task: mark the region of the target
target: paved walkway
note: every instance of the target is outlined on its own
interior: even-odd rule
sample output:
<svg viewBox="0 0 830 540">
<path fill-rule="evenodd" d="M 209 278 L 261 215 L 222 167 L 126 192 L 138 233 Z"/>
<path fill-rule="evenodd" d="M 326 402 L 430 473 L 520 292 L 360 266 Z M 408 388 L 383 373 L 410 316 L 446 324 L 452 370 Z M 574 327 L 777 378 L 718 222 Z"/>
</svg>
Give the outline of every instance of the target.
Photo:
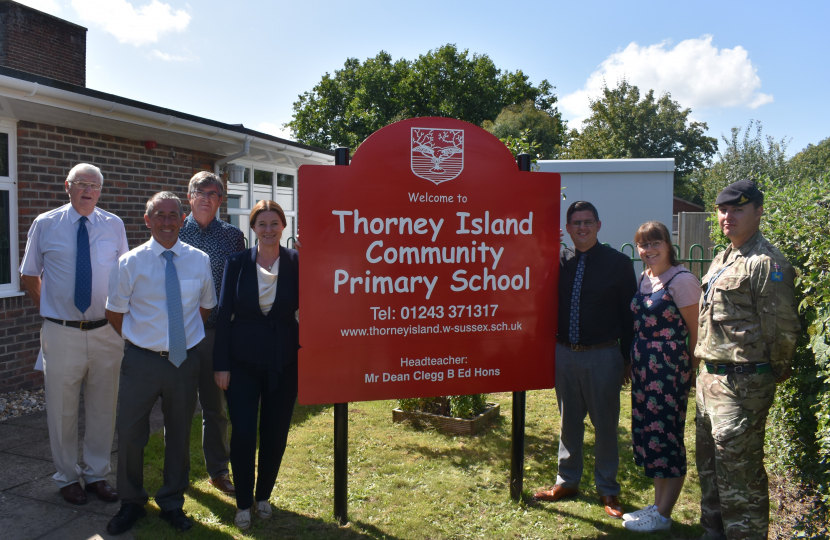
<svg viewBox="0 0 830 540">
<path fill-rule="evenodd" d="M 66 503 L 51 479 L 56 470 L 52 462 L 46 419 L 46 410 L 29 415 L 0 422 L 0 537 L 4 540 L 94 540 L 116 538 L 106 534 L 106 523 L 117 513 L 120 503 L 105 503 L 97 499 L 94 494 L 88 494 L 88 504 L 78 506 Z M 159 400 L 151 415 L 151 430 L 155 432 L 162 427 L 163 421 Z M 117 447 L 117 433 L 112 448 L 112 472 L 107 478 L 110 485 L 116 487 Z M 82 439 L 84 431 L 83 400 L 79 415 L 79 456 L 82 455 Z M 120 540 L 132 540 L 134 536 L 131 531 L 116 537 Z"/>
</svg>

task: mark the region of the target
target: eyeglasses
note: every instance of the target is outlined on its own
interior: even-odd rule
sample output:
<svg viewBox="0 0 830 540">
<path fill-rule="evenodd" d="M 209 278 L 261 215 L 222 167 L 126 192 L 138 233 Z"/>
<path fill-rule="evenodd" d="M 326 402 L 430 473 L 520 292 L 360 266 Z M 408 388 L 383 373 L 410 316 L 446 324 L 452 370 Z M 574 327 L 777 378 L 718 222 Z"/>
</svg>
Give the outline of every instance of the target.
<svg viewBox="0 0 830 540">
<path fill-rule="evenodd" d="M 573 227 L 578 228 L 584 225 L 585 227 L 589 228 L 593 227 L 596 223 L 596 221 L 594 220 L 577 220 L 573 221 L 570 221 L 569 224 Z"/>
<path fill-rule="evenodd" d="M 84 182 L 74 181 L 70 183 L 75 187 L 76 187 L 82 190 L 90 189 L 94 191 L 99 191 L 103 188 L 100 184 L 89 182 Z"/>
<path fill-rule="evenodd" d="M 201 190 L 194 190 L 192 193 L 194 199 L 207 199 L 213 202 L 218 201 L 221 196 L 218 192 L 213 191 L 209 192 L 205 192 Z"/>
<path fill-rule="evenodd" d="M 649 247 L 656 249 L 660 249 L 664 243 L 662 240 L 648 242 L 636 244 L 639 249 L 644 251 L 649 249 Z"/>
</svg>

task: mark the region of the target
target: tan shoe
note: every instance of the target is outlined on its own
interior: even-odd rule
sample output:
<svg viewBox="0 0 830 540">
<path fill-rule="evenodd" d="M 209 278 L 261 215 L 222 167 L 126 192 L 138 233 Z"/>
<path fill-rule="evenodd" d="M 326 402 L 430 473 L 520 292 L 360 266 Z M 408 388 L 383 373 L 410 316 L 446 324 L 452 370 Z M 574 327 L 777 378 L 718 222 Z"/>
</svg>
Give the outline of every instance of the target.
<svg viewBox="0 0 830 540">
<path fill-rule="evenodd" d="M 623 510 L 619 500 L 618 500 L 617 496 L 601 496 L 600 498 L 604 506 L 605 512 L 611 517 L 619 519 L 622 519 L 623 515 Z"/>
<path fill-rule="evenodd" d="M 574 489 L 566 488 L 561 485 L 555 485 L 552 489 L 544 491 L 540 491 L 534 494 L 534 499 L 544 501 L 555 502 L 563 498 L 578 495 L 578 489 Z"/>
</svg>

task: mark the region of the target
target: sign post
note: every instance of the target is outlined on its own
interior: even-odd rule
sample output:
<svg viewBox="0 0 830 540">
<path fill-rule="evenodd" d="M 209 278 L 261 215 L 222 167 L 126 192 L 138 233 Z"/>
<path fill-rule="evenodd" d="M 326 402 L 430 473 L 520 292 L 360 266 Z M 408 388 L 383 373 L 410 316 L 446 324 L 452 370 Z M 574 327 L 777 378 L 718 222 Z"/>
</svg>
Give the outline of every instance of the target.
<svg viewBox="0 0 830 540">
<path fill-rule="evenodd" d="M 529 156 L 520 156 L 519 167 L 504 143 L 477 126 L 449 118 L 414 118 L 389 125 L 370 136 L 348 161 L 348 148 L 336 150 L 336 167 L 304 165 L 299 169 L 299 212 L 304 216 L 300 300 L 304 323 L 300 329 L 299 401 L 304 404 L 335 403 L 335 517 L 342 523 L 347 522 L 347 402 L 424 397 L 514 391 L 514 417 L 510 490 L 514 499 L 521 496 L 524 437 L 525 390 L 553 388 L 559 244 L 560 176 L 554 173 L 529 172 Z"/>
</svg>

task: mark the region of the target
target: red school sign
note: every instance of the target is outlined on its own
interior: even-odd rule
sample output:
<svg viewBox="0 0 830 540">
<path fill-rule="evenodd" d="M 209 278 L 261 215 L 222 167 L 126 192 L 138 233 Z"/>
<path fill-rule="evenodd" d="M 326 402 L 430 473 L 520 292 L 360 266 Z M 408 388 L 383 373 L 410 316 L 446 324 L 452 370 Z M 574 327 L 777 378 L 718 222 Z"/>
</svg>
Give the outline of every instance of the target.
<svg viewBox="0 0 830 540">
<path fill-rule="evenodd" d="M 540 389 L 553 387 L 559 244 L 560 176 L 556 173 L 520 172 L 512 155 L 497 138 L 477 126 L 450 118 L 416 118 L 395 123 L 374 133 L 358 149 L 349 166 L 302 166 L 299 170 L 299 210 L 303 218 L 300 287 L 300 330 L 299 399 L 302 404 L 328 403 Z"/>
</svg>

